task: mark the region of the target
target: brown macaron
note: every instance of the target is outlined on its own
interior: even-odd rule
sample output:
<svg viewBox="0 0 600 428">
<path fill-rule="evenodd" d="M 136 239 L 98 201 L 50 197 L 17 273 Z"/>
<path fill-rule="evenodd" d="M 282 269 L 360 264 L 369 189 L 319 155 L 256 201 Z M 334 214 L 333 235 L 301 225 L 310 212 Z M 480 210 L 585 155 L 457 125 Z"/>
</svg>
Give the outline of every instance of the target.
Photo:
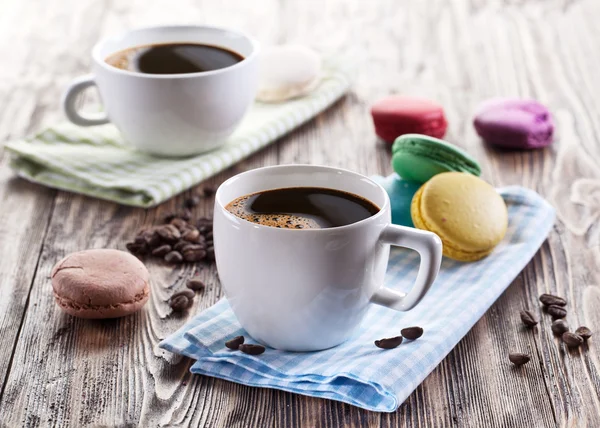
<svg viewBox="0 0 600 428">
<path fill-rule="evenodd" d="M 55 300 L 62 310 L 73 316 L 92 319 L 115 318 L 125 316 L 133 313 L 140 309 L 147 301 L 150 293 L 149 282 L 149 274 L 143 263 L 134 256 L 126 252 L 112 249 L 92 249 L 73 253 L 65 257 L 54 266 L 51 276 Z"/>
</svg>

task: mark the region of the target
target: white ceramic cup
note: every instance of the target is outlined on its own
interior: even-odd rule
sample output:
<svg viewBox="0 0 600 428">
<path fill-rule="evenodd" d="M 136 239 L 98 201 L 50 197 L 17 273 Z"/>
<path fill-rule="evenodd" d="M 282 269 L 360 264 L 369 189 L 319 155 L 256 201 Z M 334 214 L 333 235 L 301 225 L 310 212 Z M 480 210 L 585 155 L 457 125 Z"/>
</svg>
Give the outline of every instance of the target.
<svg viewBox="0 0 600 428">
<path fill-rule="evenodd" d="M 258 80 L 258 70 L 257 57 L 260 45 L 255 40 L 237 31 L 205 26 L 166 26 L 140 29 L 100 41 L 92 50 L 93 74 L 81 77 L 72 82 L 63 97 L 63 105 L 67 118 L 77 125 L 90 126 L 111 122 L 115 124 L 126 140 L 142 151 L 161 156 L 186 156 L 200 153 L 219 147 L 235 129 L 253 101 L 257 90 Z M 245 58 L 238 63 L 225 68 L 207 72 L 180 74 L 147 74 L 119 69 L 104 62 L 108 56 L 119 51 L 136 46 L 172 42 L 192 42 L 223 47 L 241 54 Z M 78 93 L 93 85 L 97 84 L 106 114 L 96 117 L 84 117 L 77 109 L 76 102 Z"/>
<path fill-rule="evenodd" d="M 231 306 L 241 325 L 254 339 L 273 348 L 294 351 L 312 351 L 325 349 L 340 344 L 348 338 L 361 321 L 370 303 L 382 305 L 396 310 L 407 311 L 418 303 L 436 278 L 441 263 L 442 245 L 438 235 L 425 231 L 391 224 L 390 198 L 381 186 L 363 175 L 337 168 L 307 165 L 284 165 L 251 170 L 235 176 L 224 182 L 217 191 L 214 212 L 214 241 L 217 266 L 221 283 Z M 321 187 L 349 192 L 367 199 L 380 207 L 380 212 L 366 219 L 346 226 L 322 229 L 288 229 L 263 226 L 242 219 L 225 210 L 228 203 L 241 196 L 266 190 L 287 187 Z M 421 257 L 419 271 L 412 289 L 406 294 L 383 286 L 391 244 L 417 250 Z"/>
</svg>

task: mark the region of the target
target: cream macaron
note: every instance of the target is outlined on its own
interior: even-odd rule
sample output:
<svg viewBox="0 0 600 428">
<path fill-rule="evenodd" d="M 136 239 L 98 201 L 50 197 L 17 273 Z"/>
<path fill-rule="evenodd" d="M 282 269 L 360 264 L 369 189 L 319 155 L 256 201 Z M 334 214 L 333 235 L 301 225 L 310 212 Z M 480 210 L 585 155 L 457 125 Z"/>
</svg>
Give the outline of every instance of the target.
<svg viewBox="0 0 600 428">
<path fill-rule="evenodd" d="M 436 233 L 441 238 L 443 245 L 443 254 L 447 257 L 461 261 L 476 261 L 489 255 L 506 234 L 508 220 L 507 208 L 502 198 L 493 187 L 481 179 L 471 174 L 460 172 L 447 172 L 436 175 L 420 187 L 413 199 L 411 205 L 411 217 L 416 227 Z"/>
<path fill-rule="evenodd" d="M 111 249 L 92 249 L 73 253 L 65 257 L 54 266 L 51 276 L 55 300 L 61 309 L 71 315 L 82 318 L 115 318 L 125 316 L 133 313 L 140 309 L 147 301 L 150 295 L 149 274 L 144 264 L 135 257 L 127 252 Z"/>
<path fill-rule="evenodd" d="M 259 86 L 256 100 L 263 102 L 281 102 L 307 94 L 317 86 L 321 76 L 321 58 L 319 54 L 307 47 L 299 45 L 279 45 L 265 48 L 260 54 L 259 81 Z"/>
</svg>

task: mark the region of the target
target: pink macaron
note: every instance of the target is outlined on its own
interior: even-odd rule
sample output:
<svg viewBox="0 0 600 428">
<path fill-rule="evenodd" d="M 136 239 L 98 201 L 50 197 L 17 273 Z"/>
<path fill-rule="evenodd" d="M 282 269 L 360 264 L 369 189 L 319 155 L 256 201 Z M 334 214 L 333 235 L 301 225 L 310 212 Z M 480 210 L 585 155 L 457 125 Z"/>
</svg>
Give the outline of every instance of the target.
<svg viewBox="0 0 600 428">
<path fill-rule="evenodd" d="M 126 252 L 112 249 L 91 249 L 70 254 L 57 263 L 52 270 L 51 278 L 55 301 L 64 312 L 77 317 L 98 319 L 105 318 L 116 318 L 131 314 L 142 308 L 149 298 L 150 292 L 148 271 L 142 262 L 132 255 Z"/>
</svg>

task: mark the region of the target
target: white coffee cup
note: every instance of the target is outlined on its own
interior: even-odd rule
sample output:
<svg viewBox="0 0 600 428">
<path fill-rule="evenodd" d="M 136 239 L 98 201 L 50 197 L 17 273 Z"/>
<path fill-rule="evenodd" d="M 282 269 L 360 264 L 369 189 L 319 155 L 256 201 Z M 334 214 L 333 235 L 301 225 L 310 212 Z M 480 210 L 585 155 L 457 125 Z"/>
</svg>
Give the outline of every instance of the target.
<svg viewBox="0 0 600 428">
<path fill-rule="evenodd" d="M 185 156 L 201 153 L 223 145 L 238 125 L 254 99 L 258 83 L 257 57 L 259 49 L 258 42 L 238 31 L 206 26 L 167 26 L 139 29 L 100 41 L 92 50 L 93 74 L 77 78 L 64 93 L 63 106 L 68 119 L 77 125 L 90 126 L 111 122 L 115 124 L 126 140 L 142 151 L 161 156 Z M 245 59 L 229 67 L 206 72 L 182 74 L 148 74 L 123 70 L 110 65 L 105 60 L 109 55 L 128 48 L 145 45 L 174 42 L 188 42 L 212 45 L 225 48 L 241 54 Z M 79 113 L 75 104 L 78 93 L 93 85 L 97 84 L 106 114 L 95 117 L 86 117 Z"/>
<path fill-rule="evenodd" d="M 273 348 L 294 351 L 312 351 L 325 349 L 340 344 L 349 337 L 362 320 L 370 303 L 382 305 L 396 310 L 407 311 L 418 303 L 436 278 L 441 263 L 442 245 L 438 235 L 425 231 L 391 224 L 390 198 L 381 186 L 363 175 L 338 168 L 307 165 L 284 165 L 251 170 L 235 176 L 224 182 L 217 190 L 214 211 L 214 241 L 217 266 L 220 280 L 230 304 L 241 325 L 254 339 Z M 226 204 L 239 197 L 256 192 L 287 187 L 321 187 L 349 192 L 367 199 L 380 207 L 380 212 L 366 219 L 346 226 L 322 229 L 286 229 L 259 225 L 240 218 L 226 210 Z M 383 286 L 391 244 L 417 250 L 421 256 L 419 272 L 412 289 L 406 294 Z"/>
</svg>

